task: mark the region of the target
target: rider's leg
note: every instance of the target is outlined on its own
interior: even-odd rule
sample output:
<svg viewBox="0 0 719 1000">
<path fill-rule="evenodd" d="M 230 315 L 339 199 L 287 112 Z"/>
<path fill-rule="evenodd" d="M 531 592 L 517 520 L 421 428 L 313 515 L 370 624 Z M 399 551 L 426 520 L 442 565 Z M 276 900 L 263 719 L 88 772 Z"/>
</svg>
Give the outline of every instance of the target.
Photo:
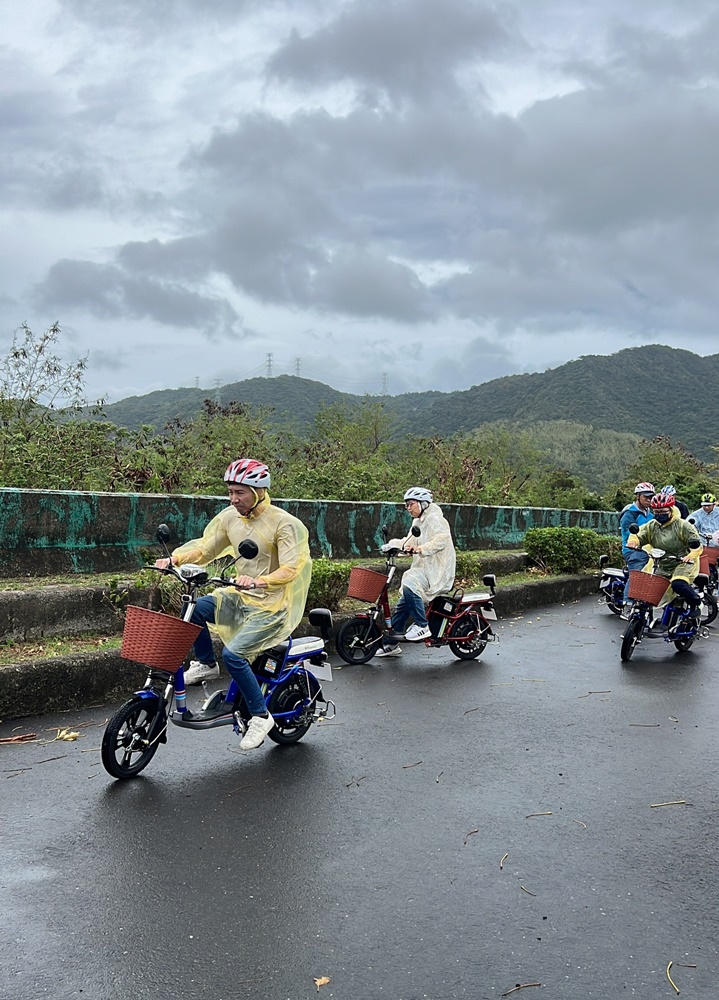
<svg viewBox="0 0 719 1000">
<path fill-rule="evenodd" d="M 699 593 L 686 579 L 679 577 L 673 577 L 671 581 L 671 589 L 689 605 L 690 610 L 694 616 L 698 615 L 701 603 L 701 597 Z"/>
<path fill-rule="evenodd" d="M 426 628 L 428 623 L 426 618 L 424 602 L 418 594 L 407 587 L 403 587 L 401 596 L 395 608 L 391 622 L 393 631 L 401 633 L 409 617 L 421 628 Z"/>
<path fill-rule="evenodd" d="M 216 660 L 212 640 L 207 627 L 208 622 L 215 623 L 216 602 L 213 596 L 209 595 L 199 598 L 190 619 L 193 624 L 202 625 L 202 631 L 194 643 L 194 653 L 197 661 L 212 666 L 216 665 Z"/>
<path fill-rule="evenodd" d="M 261 689 L 247 659 L 236 654 L 224 646 L 222 653 L 223 660 L 230 675 L 236 682 L 245 701 L 250 715 L 267 716 L 267 709 Z"/>
<path fill-rule="evenodd" d="M 641 549 L 637 550 L 633 550 L 627 549 L 624 556 L 627 566 L 630 571 L 641 571 L 646 565 L 649 559 L 649 554 Z M 629 581 L 625 586 L 624 598 L 625 602 L 629 600 Z"/>
<path fill-rule="evenodd" d="M 216 604 L 214 597 L 209 595 L 199 598 L 190 619 L 192 623 L 202 626 L 202 630 L 194 644 L 194 657 L 184 675 L 186 686 L 198 684 L 204 681 L 218 680 L 220 675 L 219 666 L 216 661 L 212 640 L 206 624 L 215 620 Z"/>
</svg>

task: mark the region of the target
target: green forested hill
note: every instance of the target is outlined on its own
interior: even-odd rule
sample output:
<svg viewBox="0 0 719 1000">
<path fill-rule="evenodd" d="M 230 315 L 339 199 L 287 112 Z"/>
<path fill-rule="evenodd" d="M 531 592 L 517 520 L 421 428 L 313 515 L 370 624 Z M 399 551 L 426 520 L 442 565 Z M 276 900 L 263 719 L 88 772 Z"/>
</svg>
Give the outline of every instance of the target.
<svg viewBox="0 0 719 1000">
<path fill-rule="evenodd" d="M 704 357 L 682 350 L 655 345 L 626 349 L 609 356 L 587 356 L 541 373 L 507 376 L 452 393 L 429 392 L 380 397 L 388 413 L 396 417 L 396 433 L 448 436 L 499 420 L 525 424 L 560 420 L 616 431 L 629 431 L 646 438 L 666 434 L 705 460 L 714 457 L 710 447 L 719 443 L 713 415 L 719 411 L 719 355 Z M 215 391 L 192 388 L 159 391 L 109 404 L 105 409 L 106 418 L 128 428 L 150 423 L 159 429 L 176 417 L 188 419 L 201 409 L 204 398 L 217 396 L 223 405 L 235 400 L 251 404 L 253 408 L 273 408 L 272 420 L 300 431 L 308 428 L 321 405 L 359 402 L 363 398 L 339 392 L 322 383 L 284 374 L 274 378 L 257 378 L 224 386 Z"/>
</svg>

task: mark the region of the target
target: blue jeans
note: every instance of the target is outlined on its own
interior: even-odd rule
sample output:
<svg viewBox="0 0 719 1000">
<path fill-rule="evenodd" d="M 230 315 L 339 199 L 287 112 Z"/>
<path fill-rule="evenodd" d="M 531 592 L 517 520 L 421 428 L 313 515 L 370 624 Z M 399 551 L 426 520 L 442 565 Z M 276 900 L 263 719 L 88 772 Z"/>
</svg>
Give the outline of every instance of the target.
<svg viewBox="0 0 719 1000">
<path fill-rule="evenodd" d="M 401 633 L 410 617 L 421 628 L 427 627 L 427 621 L 424 603 L 421 597 L 415 592 L 405 587 L 402 591 L 400 598 L 394 610 L 391 621 L 393 631 Z"/>
<path fill-rule="evenodd" d="M 630 571 L 638 571 L 642 570 L 649 560 L 649 554 L 643 550 L 629 549 L 623 553 L 627 566 Z M 625 587 L 624 598 L 626 603 L 629 599 L 628 593 L 629 589 L 629 580 Z"/>
<path fill-rule="evenodd" d="M 222 652 L 222 658 L 229 673 L 236 682 L 251 715 L 263 715 L 268 711 L 258 682 L 247 660 L 234 653 L 225 646 Z M 194 645 L 195 656 L 202 663 L 212 665 L 216 662 L 212 640 L 206 624 L 215 621 L 216 600 L 210 595 L 199 598 L 189 621 L 203 627 Z"/>
</svg>

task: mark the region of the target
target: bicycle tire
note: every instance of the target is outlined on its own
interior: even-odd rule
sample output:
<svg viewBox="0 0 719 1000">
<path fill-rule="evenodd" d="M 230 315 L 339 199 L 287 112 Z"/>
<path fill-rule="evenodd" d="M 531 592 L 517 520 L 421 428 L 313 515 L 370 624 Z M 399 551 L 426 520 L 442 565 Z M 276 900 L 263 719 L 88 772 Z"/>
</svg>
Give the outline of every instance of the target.
<svg viewBox="0 0 719 1000">
<path fill-rule="evenodd" d="M 376 622 L 368 618 L 354 617 L 345 622 L 337 631 L 335 638 L 335 644 L 338 655 L 348 664 L 363 664 L 368 662 L 376 653 L 380 645 L 379 641 L 381 634 Z"/>
<path fill-rule="evenodd" d="M 107 772 L 118 780 L 134 777 L 138 774 L 150 763 L 158 748 L 158 737 L 150 738 L 159 706 L 158 700 L 134 697 L 121 706 L 109 721 L 106 727 L 101 746 L 101 760 Z"/>
<path fill-rule="evenodd" d="M 628 662 L 631 658 L 644 626 L 644 620 L 640 617 L 630 621 L 622 637 L 622 641 L 620 653 L 620 657 L 623 662 Z"/>
</svg>

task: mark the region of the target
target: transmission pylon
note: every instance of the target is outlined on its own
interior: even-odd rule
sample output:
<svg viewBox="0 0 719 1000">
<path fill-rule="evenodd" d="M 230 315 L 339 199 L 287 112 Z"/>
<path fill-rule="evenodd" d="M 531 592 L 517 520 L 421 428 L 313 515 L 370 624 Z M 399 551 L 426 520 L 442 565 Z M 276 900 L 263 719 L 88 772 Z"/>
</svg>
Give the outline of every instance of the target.
<svg viewBox="0 0 719 1000">
<path fill-rule="evenodd" d="M 273 378 L 273 353 L 269 351 L 266 355 L 266 378 Z"/>
</svg>

